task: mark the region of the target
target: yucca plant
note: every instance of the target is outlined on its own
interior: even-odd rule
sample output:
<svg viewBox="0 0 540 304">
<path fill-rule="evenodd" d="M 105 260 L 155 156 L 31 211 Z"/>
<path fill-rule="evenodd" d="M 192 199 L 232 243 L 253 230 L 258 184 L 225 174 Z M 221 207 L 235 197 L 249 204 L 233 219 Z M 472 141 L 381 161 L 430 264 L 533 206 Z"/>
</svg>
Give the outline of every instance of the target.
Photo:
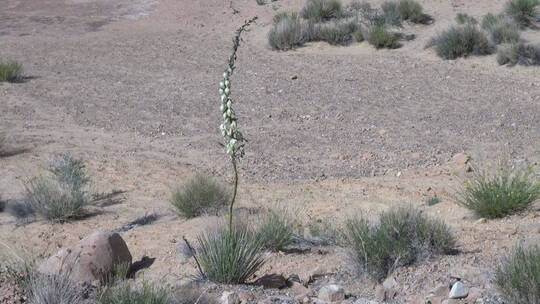
<svg viewBox="0 0 540 304">
<path fill-rule="evenodd" d="M 471 178 L 466 180 L 462 188 L 456 195 L 456 199 L 458 204 L 471 210 L 479 217 L 488 218 L 500 218 L 526 208 L 540 196 L 540 183 L 538 183 L 531 169 L 526 167 L 511 167 L 507 165 L 501 165 L 496 171 L 491 173 L 484 170 L 477 169 Z"/>
</svg>

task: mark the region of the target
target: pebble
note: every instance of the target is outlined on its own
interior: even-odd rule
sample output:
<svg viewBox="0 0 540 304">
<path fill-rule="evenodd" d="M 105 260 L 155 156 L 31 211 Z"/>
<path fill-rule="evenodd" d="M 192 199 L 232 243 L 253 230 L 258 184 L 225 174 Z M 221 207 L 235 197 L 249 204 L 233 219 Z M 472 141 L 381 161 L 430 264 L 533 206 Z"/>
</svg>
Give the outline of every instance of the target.
<svg viewBox="0 0 540 304">
<path fill-rule="evenodd" d="M 457 281 L 459 282 L 454 283 L 449 293 L 448 298 L 453 299 L 459 299 L 464 298 L 468 296 L 468 290 L 465 286 L 461 281 Z"/>
</svg>

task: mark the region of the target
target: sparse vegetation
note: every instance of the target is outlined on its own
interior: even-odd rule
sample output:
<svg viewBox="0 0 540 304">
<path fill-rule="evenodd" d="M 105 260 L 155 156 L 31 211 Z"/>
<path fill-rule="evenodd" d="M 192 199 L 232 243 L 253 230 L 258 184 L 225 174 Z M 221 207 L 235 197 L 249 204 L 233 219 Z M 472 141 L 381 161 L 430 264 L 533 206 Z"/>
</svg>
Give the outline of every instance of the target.
<svg viewBox="0 0 540 304">
<path fill-rule="evenodd" d="M 387 1 L 382 4 L 381 7 L 385 15 L 397 15 L 402 20 L 406 20 L 410 21 L 414 23 L 425 23 L 428 18 L 423 12 L 423 7 L 417 2 L 413 0 L 400 0 L 397 2 L 391 1 Z"/>
<path fill-rule="evenodd" d="M 338 18 L 342 17 L 344 14 L 341 2 L 338 0 L 307 0 L 305 7 L 301 11 L 301 16 L 305 19 L 311 20 L 317 22 L 327 21 Z"/>
<path fill-rule="evenodd" d="M 540 247 L 534 246 L 527 248 L 521 246 L 516 248 L 512 254 L 505 259 L 495 272 L 495 284 L 503 297 L 509 304 L 533 304 L 540 303 Z"/>
<path fill-rule="evenodd" d="M 503 16 L 494 16 L 490 14 L 483 17 L 482 24 L 482 28 L 489 33 L 489 37 L 493 44 L 497 45 L 504 43 L 515 43 L 519 41 L 520 37 L 520 29 L 518 25 L 513 21 Z"/>
<path fill-rule="evenodd" d="M 258 221 L 260 223 L 257 232 L 259 238 L 263 241 L 265 248 L 274 251 L 280 251 L 292 243 L 294 227 L 293 222 L 287 210 L 283 209 L 269 209 L 264 212 Z"/>
<path fill-rule="evenodd" d="M 354 32 L 353 33 L 354 40 L 357 42 L 361 42 L 365 40 L 364 35 L 361 29 L 359 29 Z"/>
<path fill-rule="evenodd" d="M 536 66 L 540 65 L 540 46 L 528 45 L 521 43 L 515 43 L 509 44 L 502 45 L 498 48 L 497 59 L 498 63 L 502 65 L 506 64 L 510 66 L 518 65 L 531 66 Z"/>
<path fill-rule="evenodd" d="M 106 289 L 105 292 L 100 295 L 98 299 L 101 304 L 175 304 L 177 303 L 169 294 L 168 290 L 162 287 L 159 287 L 148 282 L 143 282 L 141 289 L 135 289 L 129 284 L 119 284 L 111 288 Z"/>
<path fill-rule="evenodd" d="M 306 35 L 304 26 L 297 14 L 279 14 L 274 17 L 274 25 L 268 34 L 269 45 L 276 50 L 289 50 L 303 45 L 306 41 Z"/>
<path fill-rule="evenodd" d="M 357 29 L 356 24 L 350 22 L 340 21 L 331 21 L 324 23 L 316 24 L 313 29 L 309 36 L 311 41 L 324 41 L 332 45 L 345 45 L 350 43 L 353 39 L 352 35 Z"/>
<path fill-rule="evenodd" d="M 437 54 L 444 59 L 455 59 L 459 57 L 464 57 L 472 55 L 487 55 L 492 53 L 494 49 L 485 33 L 479 29 L 477 25 L 469 24 L 463 25 L 455 25 L 444 31 L 434 38 L 428 43 L 428 47 L 434 47 Z"/>
<path fill-rule="evenodd" d="M 478 24 L 478 22 L 475 18 L 471 16 L 466 13 L 457 13 L 455 19 L 457 23 L 462 25 L 465 24 Z"/>
<path fill-rule="evenodd" d="M 218 183 L 209 177 L 201 175 L 196 175 L 174 191 L 171 199 L 171 203 L 175 208 L 179 215 L 186 218 L 191 218 L 206 214 L 217 215 L 226 205 L 230 197 L 228 192 Z"/>
<path fill-rule="evenodd" d="M 456 197 L 458 204 L 471 210 L 479 217 L 488 218 L 499 218 L 527 208 L 530 204 L 540 196 L 540 183 L 536 182 L 531 170 L 523 167 L 512 168 L 508 166 L 502 166 L 491 174 L 484 171 L 476 170 L 472 177 L 466 180 L 463 187 Z"/>
<path fill-rule="evenodd" d="M 25 290 L 27 290 L 36 273 L 36 261 L 27 253 L 20 249 L 16 250 L 0 242 L 0 272 L 7 280 Z"/>
<path fill-rule="evenodd" d="M 442 254 L 449 253 L 454 247 L 454 239 L 447 226 L 442 222 L 425 217 L 418 211 L 411 208 L 400 208 L 382 213 L 378 223 L 372 225 L 365 217 L 358 217 L 347 221 L 344 231 L 344 235 L 346 242 L 351 248 L 353 258 L 362 273 L 366 274 L 375 279 L 381 280 L 393 272 L 396 268 L 412 264 L 417 261 L 428 257 L 434 254 Z"/>
<path fill-rule="evenodd" d="M 82 292 L 78 286 L 69 279 L 69 273 L 62 273 L 58 275 L 37 275 L 31 280 L 29 288 L 29 302 L 33 304 L 48 304 L 52 303 L 63 304 L 80 304 L 84 303 Z"/>
<path fill-rule="evenodd" d="M 21 79 L 22 75 L 22 65 L 19 63 L 15 61 L 0 61 L 0 82 L 15 82 Z"/>
<path fill-rule="evenodd" d="M 432 196 L 434 197 L 429 197 L 426 201 L 426 205 L 431 206 L 435 205 L 439 203 L 440 203 L 440 199 L 436 196 Z"/>
<path fill-rule="evenodd" d="M 265 262 L 263 251 L 265 244 L 263 240 L 258 237 L 258 234 L 253 231 L 246 225 L 237 224 L 230 230 L 220 226 L 215 229 L 211 229 L 198 237 L 196 252 L 196 257 L 200 264 L 202 272 L 202 277 L 211 281 L 228 284 L 241 284 L 246 282 Z"/>
<path fill-rule="evenodd" d="M 395 34 L 389 31 L 383 26 L 379 25 L 376 25 L 369 29 L 366 38 L 368 42 L 376 48 L 379 49 L 383 48 L 387 48 L 391 49 L 398 48 L 400 45 L 397 38 Z"/>
<path fill-rule="evenodd" d="M 539 0 L 509 0 L 506 5 L 505 9 L 505 13 L 509 16 L 513 18 L 515 22 L 524 27 L 531 25 L 533 20 L 538 17 L 539 13 L 537 7 L 540 3 Z"/>
</svg>

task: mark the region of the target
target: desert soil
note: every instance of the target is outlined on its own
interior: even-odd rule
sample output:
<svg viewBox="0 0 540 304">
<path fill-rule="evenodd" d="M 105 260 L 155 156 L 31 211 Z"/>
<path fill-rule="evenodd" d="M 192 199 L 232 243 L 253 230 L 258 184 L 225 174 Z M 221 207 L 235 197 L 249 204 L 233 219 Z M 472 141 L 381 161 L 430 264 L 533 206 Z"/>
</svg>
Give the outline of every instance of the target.
<svg viewBox="0 0 540 304">
<path fill-rule="evenodd" d="M 357 212 L 374 215 L 395 206 L 412 205 L 449 223 L 458 239 L 460 255 L 437 258 L 397 272 L 395 276 L 399 286 L 396 303 L 414 303 L 440 283 L 449 283 L 457 275 L 487 293 L 492 292 L 490 280 L 495 263 L 518 242 L 540 242 L 539 203 L 530 212 L 480 224 L 469 211 L 454 204 L 452 195 L 471 164 L 485 167 L 502 159 L 538 165 L 540 158 L 540 69 L 499 66 L 493 56 L 444 61 L 423 46 L 435 34 L 449 25 L 458 11 L 478 16 L 503 9 L 504 0 L 427 0 L 419 1 L 436 22 L 431 25 L 405 25 L 404 32 L 418 36 L 399 49 L 377 51 L 365 43 L 340 48 L 317 42 L 291 52 L 270 51 L 265 39 L 276 11 L 302 8 L 304 0 L 279 0 L 260 7 L 254 0 L 153 0 L 43 0 L 5 0 L 0 2 L 0 57 L 23 62 L 26 82 L 0 85 L 0 127 L 7 131 L 9 153 L 0 159 L 0 192 L 5 200 L 22 199 L 26 180 L 46 173 L 42 160 L 55 153 L 67 152 L 84 159 L 96 192 L 124 191 L 122 203 L 94 209 L 94 216 L 67 224 L 50 224 L 39 220 L 23 225 L 5 213 L 0 214 L 0 240 L 9 245 L 26 247 L 38 257 L 45 257 L 99 229 L 113 229 L 151 211 L 163 215 L 156 223 L 126 231 L 123 235 L 135 259 L 145 256 L 156 258 L 154 265 L 138 274 L 140 279 L 161 280 L 178 287 L 195 274 L 195 263 L 179 259 L 176 248 L 184 235 L 192 240 L 211 219 L 207 217 L 185 220 L 175 216 L 168 202 L 171 189 L 199 171 L 230 180 L 230 168 L 220 143 L 217 86 L 229 55 L 233 31 L 247 19 L 258 15 L 259 20 L 244 37 L 232 85 L 241 129 L 249 141 L 241 165 L 240 208 L 281 205 L 296 210 L 299 224 L 320 220 L 339 222 Z M 341 283 L 352 297 L 373 297 L 374 285 L 354 276 L 342 248 L 326 247 L 307 254 L 272 254 L 262 273 L 303 274 L 322 266 L 327 275 L 315 284 Z M 204 290 L 217 297 L 221 291 L 241 287 L 211 286 Z M 443 202 L 428 208 L 426 198 L 437 195 Z M 529 41 L 540 41 L 538 32 L 530 30 L 524 34 Z M 467 165 L 454 158 L 459 152 L 472 157 Z"/>
</svg>

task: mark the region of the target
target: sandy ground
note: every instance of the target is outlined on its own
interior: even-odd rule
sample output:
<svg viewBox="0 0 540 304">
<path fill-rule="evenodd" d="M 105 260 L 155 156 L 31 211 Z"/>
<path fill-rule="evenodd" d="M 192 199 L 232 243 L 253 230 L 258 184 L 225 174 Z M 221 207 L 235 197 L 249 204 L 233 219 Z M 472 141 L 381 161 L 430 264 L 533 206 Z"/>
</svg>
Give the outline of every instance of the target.
<svg viewBox="0 0 540 304">
<path fill-rule="evenodd" d="M 270 51 L 265 39 L 276 11 L 301 8 L 304 1 L 282 0 L 261 6 L 250 0 L 153 1 L 57 0 L 9 0 L 0 2 L 0 56 L 23 62 L 28 82 L 0 85 L 0 126 L 9 132 L 8 147 L 21 152 L 0 159 L 0 194 L 7 199 L 21 199 L 26 179 L 44 174 L 43 159 L 54 153 L 69 152 L 84 159 L 97 191 L 126 190 L 123 203 L 99 209 L 99 214 L 84 220 L 56 226 L 40 221 L 21 226 L 6 214 L 0 214 L 0 241 L 29 247 L 36 255 L 45 256 L 73 243 L 94 230 L 115 228 L 138 216 L 154 211 L 164 215 L 156 224 L 131 230 L 123 234 L 135 258 L 148 255 L 157 261 L 140 275 L 151 279 L 164 278 L 175 287 L 196 271 L 193 264 L 179 261 L 175 249 L 182 236 L 193 238 L 210 219 L 202 218 L 187 221 L 176 217 L 167 203 L 172 188 L 198 171 L 229 179 L 227 162 L 220 143 L 217 84 L 226 62 L 234 29 L 252 16 L 259 15 L 259 21 L 245 37 L 232 83 L 241 128 L 249 141 L 241 167 L 240 207 L 284 205 L 298 210 L 298 223 L 322 219 L 338 222 L 356 212 L 376 213 L 400 205 L 413 205 L 448 222 L 457 236 L 462 254 L 440 258 L 399 272 L 399 303 L 411 303 L 441 282 L 449 282 L 453 271 L 472 267 L 488 276 L 497 260 L 519 241 L 539 242 L 538 205 L 528 213 L 479 225 L 468 211 L 453 204 L 451 196 L 466 168 L 451 162 L 456 153 L 470 154 L 475 164 L 491 164 L 500 159 L 538 164 L 540 160 L 540 69 L 500 67 L 493 56 L 444 61 L 423 46 L 433 35 L 450 24 L 458 11 L 476 15 L 500 11 L 505 1 L 420 1 L 436 22 L 431 26 L 406 25 L 404 32 L 417 34 L 417 38 L 396 50 L 376 51 L 366 43 L 337 48 L 318 42 L 288 53 Z M 302 273 L 318 265 L 335 265 L 321 284 L 333 280 L 344 285 L 352 296 L 372 296 L 373 287 L 353 278 L 341 248 L 324 248 L 325 254 L 271 255 L 272 266 L 261 272 Z M 444 202 L 432 207 L 425 206 L 424 200 L 436 193 Z M 538 33 L 530 30 L 524 34 L 528 41 L 540 41 Z M 470 284 L 489 290 L 489 279 Z"/>
</svg>

